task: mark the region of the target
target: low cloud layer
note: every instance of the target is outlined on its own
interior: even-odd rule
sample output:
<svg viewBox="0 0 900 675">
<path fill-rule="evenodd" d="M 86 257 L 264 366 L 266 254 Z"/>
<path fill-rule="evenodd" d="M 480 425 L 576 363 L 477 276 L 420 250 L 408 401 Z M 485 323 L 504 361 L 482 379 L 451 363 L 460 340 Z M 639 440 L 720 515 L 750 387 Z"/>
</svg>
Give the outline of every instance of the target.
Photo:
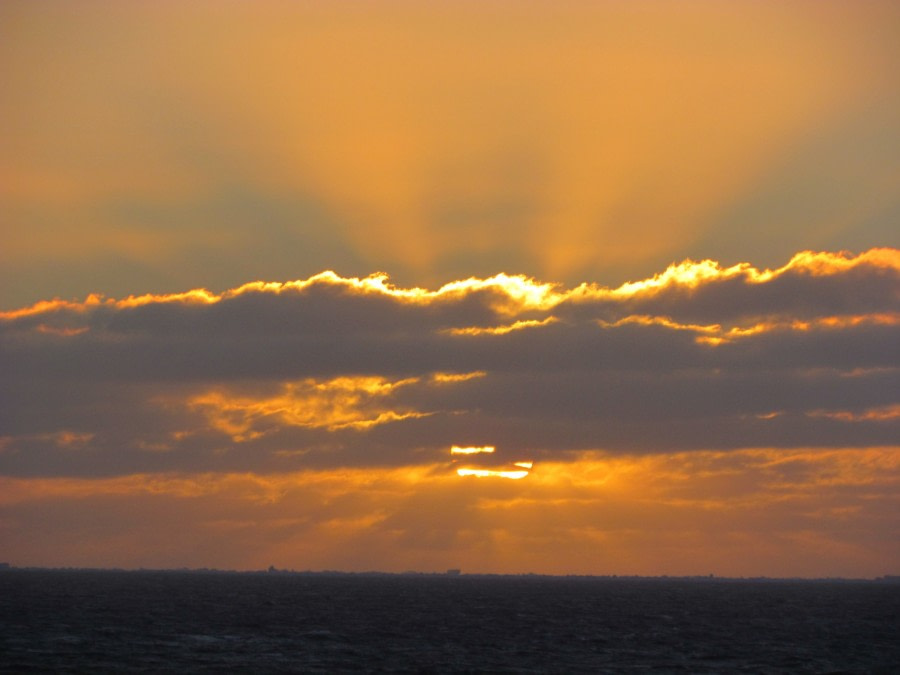
<svg viewBox="0 0 900 675">
<path fill-rule="evenodd" d="M 477 467 L 511 466 L 518 461 L 563 462 L 580 450 L 637 453 L 755 448 L 895 446 L 900 417 L 900 250 L 876 248 L 860 255 L 802 252 L 778 270 L 759 270 L 746 263 L 725 269 L 710 261 L 677 264 L 655 277 L 610 288 L 587 284 L 572 289 L 519 277 L 463 280 L 433 291 L 395 287 L 383 276 L 349 280 L 328 272 L 290 283 L 253 283 L 222 293 L 200 291 L 116 300 L 93 296 L 81 302 L 53 300 L 0 314 L 0 473 L 19 476 L 97 476 L 159 471 L 294 471 L 308 468 L 440 465 L 456 470 L 450 446 L 496 446 L 497 452 L 478 456 Z"/>
</svg>

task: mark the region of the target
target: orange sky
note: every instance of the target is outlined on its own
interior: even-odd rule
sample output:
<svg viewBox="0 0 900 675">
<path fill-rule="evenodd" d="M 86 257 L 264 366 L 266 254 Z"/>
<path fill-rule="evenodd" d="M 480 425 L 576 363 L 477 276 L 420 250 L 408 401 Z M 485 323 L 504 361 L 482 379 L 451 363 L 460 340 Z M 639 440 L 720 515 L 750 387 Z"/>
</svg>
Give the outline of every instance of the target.
<svg viewBox="0 0 900 675">
<path fill-rule="evenodd" d="M 5 130 L 0 149 L 1 250 L 0 307 L 10 308 L 54 296 L 172 292 L 200 286 L 223 290 L 253 279 L 299 279 L 329 268 L 358 277 L 383 269 L 403 284 L 440 284 L 463 276 L 519 273 L 575 284 L 588 280 L 612 284 L 647 276 L 687 257 L 778 266 L 800 249 L 855 250 L 897 244 L 900 93 L 897 83 L 899 9 L 894 2 L 603 2 L 389 2 L 51 3 L 5 2 L 0 10 L 0 116 Z"/>
<path fill-rule="evenodd" d="M 895 531 L 900 451 L 881 449 L 703 452 L 615 458 L 587 453 L 573 461 L 544 465 L 525 480 L 458 478 L 439 466 L 397 469 L 308 471 L 273 475 L 226 473 L 181 475 L 143 474 L 92 480 L 68 478 L 3 478 L 0 503 L 7 514 L 7 551 L 15 551 L 17 562 L 64 566 L 174 567 L 178 566 L 263 569 L 274 563 L 295 569 L 410 570 L 442 571 L 452 565 L 471 571 L 606 574 L 715 574 L 737 576 L 880 576 L 898 553 L 897 540 L 883 535 Z M 33 525 L 27 532 L 10 524 L 27 519 Z"/>
<path fill-rule="evenodd" d="M 405 569 L 617 574 L 876 575 L 895 572 L 900 557 L 897 336 L 900 268 L 900 5 L 893 2 L 333 2 L 11 2 L 0 5 L 0 477 L 0 556 L 15 564 Z M 496 451 L 451 454 L 454 445 Z"/>
</svg>

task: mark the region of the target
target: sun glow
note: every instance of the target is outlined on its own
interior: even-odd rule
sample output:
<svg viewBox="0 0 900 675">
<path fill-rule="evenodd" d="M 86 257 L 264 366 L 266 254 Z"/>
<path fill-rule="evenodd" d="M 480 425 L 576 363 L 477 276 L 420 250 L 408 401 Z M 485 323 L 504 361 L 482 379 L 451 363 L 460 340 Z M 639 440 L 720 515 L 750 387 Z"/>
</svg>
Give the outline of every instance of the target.
<svg viewBox="0 0 900 675">
<path fill-rule="evenodd" d="M 487 454 L 491 454 L 495 452 L 495 446 L 473 446 L 461 447 L 455 445 L 451 447 L 451 454 L 456 455 L 469 455 L 486 453 Z"/>
<path fill-rule="evenodd" d="M 434 291 L 418 287 L 402 288 L 391 284 L 386 273 L 378 272 L 363 278 L 355 277 L 343 277 L 328 269 L 307 279 L 282 283 L 260 282 L 251 282 L 225 293 L 223 298 L 250 292 L 269 292 L 300 291 L 317 284 L 340 286 L 351 292 L 381 294 L 409 302 L 425 303 L 479 291 L 497 291 L 506 296 L 506 300 L 498 303 L 494 309 L 514 314 L 523 309 L 548 309 L 563 300 L 565 296 L 555 291 L 557 284 L 539 282 L 523 275 L 509 275 L 502 273 L 483 279 L 471 278 L 449 282 Z"/>
<path fill-rule="evenodd" d="M 533 465 L 532 461 L 517 461 L 512 464 L 518 469 L 510 470 L 503 470 L 492 468 L 478 468 L 470 466 L 456 469 L 457 475 L 462 477 L 471 476 L 480 478 L 485 477 L 497 477 L 518 480 L 527 476 Z M 494 446 L 472 446 L 464 447 L 453 445 L 451 449 L 451 455 L 471 456 L 485 454 L 494 454 L 496 449 Z"/>
<path fill-rule="evenodd" d="M 422 533 L 446 529 L 452 541 L 467 543 L 454 551 L 467 568 L 493 572 L 532 567 L 537 571 L 568 573 L 585 550 L 585 536 L 604 545 L 591 548 L 584 572 L 625 570 L 645 574 L 661 573 L 652 561 L 663 555 L 684 559 L 675 573 L 690 574 L 713 559 L 725 574 L 759 574 L 759 550 L 767 550 L 765 573 L 773 575 L 797 573 L 787 562 L 798 554 L 812 560 L 831 545 L 853 547 L 847 561 L 857 560 L 859 537 L 871 537 L 875 548 L 866 561 L 866 573 L 879 575 L 897 544 L 865 527 L 865 513 L 896 524 L 895 496 L 900 478 L 900 451 L 896 448 L 763 450 L 704 451 L 621 457 L 589 450 L 568 460 L 542 463 L 542 471 L 523 480 L 525 474 L 465 468 L 449 475 L 437 464 L 402 467 L 323 468 L 270 474 L 247 472 L 159 472 L 107 477 L 0 477 L 0 503 L 10 515 L 5 537 L 18 550 L 49 566 L 65 566 L 99 545 L 110 564 L 139 567 L 173 531 L 168 522 L 154 516 L 162 499 L 176 500 L 179 530 L 193 546 L 234 540 L 215 563 L 241 569 L 261 569 L 275 559 L 287 567 L 327 569 L 349 546 L 368 569 L 403 570 L 426 564 L 440 570 L 448 552 L 442 541 L 423 564 Z M 125 514 L 116 524 L 118 537 L 94 543 L 66 533 L 73 515 L 95 514 L 100 506 Z M 813 552 L 792 538 L 798 527 L 807 528 L 819 522 L 828 540 Z M 31 512 L 56 515 L 50 522 L 58 536 L 48 541 L 36 538 L 26 519 Z M 720 549 L 722 513 L 728 514 L 739 551 Z M 197 567 L 210 563 L 200 554 L 186 563 Z M 221 514 L 212 524 L 209 513 Z"/>
<path fill-rule="evenodd" d="M 530 473 L 526 470 L 509 471 L 481 469 L 468 468 L 459 468 L 456 473 L 460 476 L 474 476 L 479 478 L 486 477 L 497 477 L 518 480 L 526 477 Z"/>
</svg>

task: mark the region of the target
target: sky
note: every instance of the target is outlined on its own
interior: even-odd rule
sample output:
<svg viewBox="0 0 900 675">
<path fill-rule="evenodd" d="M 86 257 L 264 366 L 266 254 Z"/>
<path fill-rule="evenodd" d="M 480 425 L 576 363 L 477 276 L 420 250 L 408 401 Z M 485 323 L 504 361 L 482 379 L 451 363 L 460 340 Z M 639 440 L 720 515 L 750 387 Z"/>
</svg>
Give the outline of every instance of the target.
<svg viewBox="0 0 900 675">
<path fill-rule="evenodd" d="M 322 569 L 523 573 L 871 577 L 900 572 L 900 9 L 896 2 L 412 1 L 121 3 L 6 0 L 0 7 L 0 558 L 15 565 Z"/>
</svg>

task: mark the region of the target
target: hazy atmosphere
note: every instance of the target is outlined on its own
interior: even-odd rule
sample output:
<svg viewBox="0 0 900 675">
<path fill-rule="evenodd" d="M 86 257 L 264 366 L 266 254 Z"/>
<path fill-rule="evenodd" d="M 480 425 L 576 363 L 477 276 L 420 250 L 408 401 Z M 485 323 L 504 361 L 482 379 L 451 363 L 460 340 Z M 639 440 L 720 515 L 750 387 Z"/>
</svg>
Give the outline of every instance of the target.
<svg viewBox="0 0 900 675">
<path fill-rule="evenodd" d="M 900 5 L 893 2 L 273 2 L 11 2 L 0 4 L 0 486 L 0 560 L 19 566 L 188 567 L 540 573 L 870 577 L 900 573 Z"/>
</svg>

